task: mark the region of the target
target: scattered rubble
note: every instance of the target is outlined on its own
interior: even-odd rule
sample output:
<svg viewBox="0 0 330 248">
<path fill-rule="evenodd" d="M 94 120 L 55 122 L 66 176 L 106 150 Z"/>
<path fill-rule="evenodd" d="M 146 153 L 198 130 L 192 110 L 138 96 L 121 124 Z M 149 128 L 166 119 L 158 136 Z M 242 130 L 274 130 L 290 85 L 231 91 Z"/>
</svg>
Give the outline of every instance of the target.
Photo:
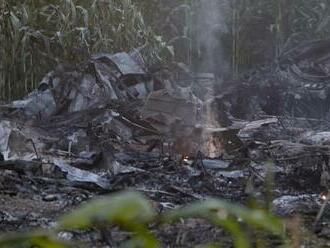
<svg viewBox="0 0 330 248">
<path fill-rule="evenodd" d="M 326 42 L 317 41 L 304 44 L 283 54 L 276 64 L 249 75 L 240 81 L 222 84 L 220 91 L 214 76 L 207 74 L 192 74 L 188 79 L 160 80 L 150 75 L 137 54 L 118 53 L 114 55 L 104 54 L 93 55 L 90 60 L 75 67 L 61 65 L 45 76 L 38 89 L 29 94 L 25 99 L 0 106 L 0 187 L 3 198 L 0 216 L 2 230 L 8 231 L 41 225 L 46 227 L 52 225 L 53 216 L 99 194 L 112 192 L 125 188 L 134 188 L 150 196 L 160 208 L 171 208 L 188 202 L 214 196 L 246 203 L 253 195 L 260 204 L 265 204 L 267 178 L 270 172 L 275 180 L 272 191 L 274 212 L 282 216 L 297 214 L 312 216 L 317 213 L 321 205 L 320 193 L 327 188 L 330 179 L 329 172 L 330 141 L 329 128 L 329 55 L 309 56 L 319 49 L 328 54 L 330 50 Z M 33 219 L 33 203 L 49 205 L 49 211 L 39 211 Z M 83 236 L 76 233 L 61 233 L 61 239 L 69 240 Z M 18 198 L 27 199 L 32 206 L 25 208 Z M 101 236 L 93 237 L 102 242 Z M 17 205 L 17 209 L 8 207 Z"/>
</svg>

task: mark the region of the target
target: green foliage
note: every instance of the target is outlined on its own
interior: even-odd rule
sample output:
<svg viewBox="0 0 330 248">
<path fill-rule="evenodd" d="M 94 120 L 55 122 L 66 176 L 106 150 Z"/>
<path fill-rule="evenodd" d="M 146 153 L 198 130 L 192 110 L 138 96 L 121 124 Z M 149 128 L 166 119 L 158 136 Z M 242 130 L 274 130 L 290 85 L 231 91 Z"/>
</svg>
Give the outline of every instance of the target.
<svg viewBox="0 0 330 248">
<path fill-rule="evenodd" d="M 284 50 L 293 46 L 299 42 L 307 40 L 329 37 L 330 33 L 328 27 L 330 20 L 329 7 L 330 9 L 329 1 L 325 0 L 294 0 L 290 1 L 280 0 L 233 0 L 231 4 L 232 19 L 227 23 L 232 29 L 231 37 L 227 37 L 227 50 L 232 58 L 233 74 L 237 74 L 257 65 L 271 61 L 277 56 L 281 54 Z"/>
<path fill-rule="evenodd" d="M 175 60 L 190 65 L 198 49 L 194 41 L 196 35 L 194 21 L 200 8 L 200 0 L 49 0 L 1 0 L 0 5 L 0 99 L 8 100 L 22 96 L 36 87 L 42 76 L 61 62 L 78 63 L 86 58 L 92 53 L 102 51 L 108 52 L 127 51 L 139 48 L 148 64 L 157 66 L 163 62 L 168 62 L 173 56 L 173 49 L 166 44 L 174 45 Z M 294 0 L 290 1 L 280 0 L 219 0 L 219 5 L 227 6 L 221 11 L 225 19 L 229 32 L 217 37 L 222 45 L 225 58 L 232 66 L 232 73 L 234 77 L 256 65 L 271 61 L 285 49 L 303 40 L 329 37 L 330 7 L 328 0 Z"/>
<path fill-rule="evenodd" d="M 186 207 L 180 208 L 161 215 L 157 215 L 150 202 L 141 194 L 132 192 L 121 192 L 101 199 L 95 200 L 60 218 L 57 226 L 53 231 L 55 234 L 64 230 L 69 230 L 99 228 L 103 228 L 111 226 L 118 226 L 122 229 L 132 233 L 132 238 L 129 242 L 125 243 L 125 247 L 144 247 L 149 248 L 159 247 L 159 243 L 155 237 L 148 229 L 149 224 L 156 223 L 171 223 L 186 218 L 201 218 L 227 230 L 231 233 L 234 239 L 235 247 L 240 248 L 250 247 L 250 243 L 242 227 L 248 225 L 252 228 L 257 228 L 280 236 L 282 232 L 282 226 L 281 221 L 265 211 L 252 209 L 218 200 L 212 199 L 197 203 L 192 204 Z M 44 248 L 57 248 L 68 247 L 67 245 L 57 241 L 50 235 L 35 233 L 23 235 L 14 235 L 0 240 L 0 247 L 30 247 L 26 245 L 38 245 Z M 211 243 L 199 247 L 215 247 Z"/>
<path fill-rule="evenodd" d="M 95 224 L 109 223 L 126 226 L 137 222 L 143 224 L 150 222 L 156 214 L 147 200 L 143 196 L 136 193 L 128 192 L 126 193 L 118 194 L 108 198 L 100 199 L 88 204 L 73 212 L 61 218 L 58 224 L 58 229 L 84 229 L 89 228 Z"/>
<path fill-rule="evenodd" d="M 71 229 L 69 230 L 78 229 L 88 229 L 97 226 L 101 227 L 105 225 L 117 225 L 124 229 L 135 233 L 135 238 L 130 241 L 130 247 L 157 247 L 158 243 L 154 236 L 147 230 L 146 225 L 154 219 L 156 215 L 155 211 L 151 206 L 149 201 L 143 196 L 137 193 L 129 192 L 118 194 L 111 197 L 100 199 L 92 202 L 69 214 L 62 217 L 59 222 L 57 228 L 58 230 Z"/>
<path fill-rule="evenodd" d="M 218 222 L 229 220 L 233 218 L 237 220 L 243 221 L 252 226 L 264 229 L 269 231 L 273 233 L 280 234 L 282 231 L 282 225 L 280 221 L 275 217 L 268 213 L 262 210 L 256 209 L 249 209 L 245 207 L 219 200 L 214 199 L 210 199 L 202 202 L 193 204 L 189 206 L 169 212 L 165 216 L 165 221 L 174 221 L 183 218 L 199 217 L 208 219 L 212 222 Z"/>
<path fill-rule="evenodd" d="M 3 237 L 0 241 L 0 247 L 3 248 L 25 248 L 29 247 L 48 248 L 65 248 L 72 247 L 67 244 L 58 240 L 50 235 L 51 234 L 37 233 L 33 233 L 29 234 L 22 234 L 12 235 L 8 237 Z"/>
<path fill-rule="evenodd" d="M 207 219 L 212 223 L 228 230 L 235 238 L 235 247 L 242 248 L 249 247 L 249 242 L 239 223 L 243 222 L 250 225 L 250 226 L 263 229 L 278 235 L 281 233 L 283 228 L 281 222 L 276 218 L 270 214 L 262 210 L 255 210 L 246 208 L 241 206 L 218 200 L 211 199 L 200 203 L 196 203 L 186 207 L 176 210 L 174 210 L 164 216 L 165 221 L 174 221 L 183 218 L 191 218 L 195 217 Z"/>
<path fill-rule="evenodd" d="M 240 73 L 244 72 L 255 66 L 273 61 L 275 57 L 280 55 L 284 50 L 293 46 L 297 43 L 306 40 L 322 38 L 328 37 L 330 33 L 328 27 L 330 20 L 329 10 L 330 6 L 328 0 L 294 0 L 290 1 L 280 0 L 219 0 L 217 3 L 225 20 L 225 24 L 228 28 L 229 32 L 220 34 L 217 38 L 223 49 L 223 55 L 226 61 L 231 61 L 233 77 L 238 77 Z M 166 40 L 175 46 L 175 56 L 176 60 L 190 65 L 194 63 L 198 53 L 198 45 L 196 42 L 196 17 L 205 2 L 198 0 L 166 0 L 162 1 L 138 1 L 140 6 L 143 6 L 143 11 L 147 19 Z M 219 67 L 224 66 L 219 63 Z M 211 27 L 204 27 L 208 29 Z"/>
<path fill-rule="evenodd" d="M 78 63 L 85 59 L 92 53 L 103 51 L 111 53 L 121 51 L 129 51 L 139 47 L 143 47 L 142 52 L 146 60 L 158 61 L 162 59 L 158 51 L 166 50 L 167 46 L 159 42 L 159 38 L 155 36 L 151 28 L 144 22 L 144 18 L 135 4 L 130 0 L 108 0 L 104 1 L 96 0 L 53 0 L 49 1 L 39 0 L 3 0 L 0 4 L 0 57 L 0 84 L 1 98 L 9 99 L 18 97 L 35 88 L 44 74 L 55 67 L 59 63 Z"/>
</svg>

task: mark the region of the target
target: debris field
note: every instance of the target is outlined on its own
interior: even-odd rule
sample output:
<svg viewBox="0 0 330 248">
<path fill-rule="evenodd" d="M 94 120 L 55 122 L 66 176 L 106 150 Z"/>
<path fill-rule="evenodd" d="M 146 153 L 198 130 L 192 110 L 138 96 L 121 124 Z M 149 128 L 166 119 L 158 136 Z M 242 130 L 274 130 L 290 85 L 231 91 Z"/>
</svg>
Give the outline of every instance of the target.
<svg viewBox="0 0 330 248">
<path fill-rule="evenodd" d="M 60 65 L 44 77 L 38 88 L 23 99 L 0 105 L 0 229 L 1 233 L 53 227 L 58 216 L 77 207 L 81 203 L 101 195 L 128 189 L 139 191 L 148 196 L 159 212 L 211 197 L 215 197 L 247 205 L 252 197 L 261 205 L 268 202 L 267 188 L 268 178 L 272 177 L 271 202 L 273 212 L 282 217 L 289 219 L 299 216 L 300 222 L 305 224 L 302 232 L 309 233 L 305 241 L 308 248 L 316 244 L 330 247 L 330 226 L 326 221 L 330 217 L 326 212 L 316 227 L 311 227 L 323 202 L 322 195 L 329 187 L 330 123 L 330 40 L 323 40 L 304 43 L 286 52 L 275 62 L 253 71 L 236 81 L 221 82 L 211 73 L 195 73 L 177 68 L 170 72 L 149 73 L 138 53 L 95 54 L 87 61 L 75 66 Z M 224 231 L 200 220 L 188 220 L 172 226 L 155 227 L 154 230 L 166 247 L 187 247 L 211 241 L 223 241 Z M 110 247 L 101 230 L 85 232 L 62 232 L 59 237 L 65 240 L 78 240 L 102 247 Z M 110 231 L 114 248 L 130 235 L 117 229 Z M 278 240 L 270 238 L 271 244 L 276 247 Z"/>
</svg>

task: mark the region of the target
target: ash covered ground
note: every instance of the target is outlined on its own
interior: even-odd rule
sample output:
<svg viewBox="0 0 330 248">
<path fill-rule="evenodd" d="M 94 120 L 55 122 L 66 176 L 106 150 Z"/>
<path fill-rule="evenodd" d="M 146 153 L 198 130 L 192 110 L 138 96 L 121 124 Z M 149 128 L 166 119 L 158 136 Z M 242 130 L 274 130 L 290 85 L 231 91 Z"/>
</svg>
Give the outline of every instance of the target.
<svg viewBox="0 0 330 248">
<path fill-rule="evenodd" d="M 94 55 L 91 59 L 75 67 L 59 66 L 44 77 L 38 89 L 22 99 L 1 106 L 0 135 L 0 149 L 2 157 L 0 164 L 0 231 L 5 233 L 42 228 L 47 229 L 55 225 L 59 216 L 96 197 L 128 189 L 139 191 L 149 197 L 157 210 L 162 212 L 197 201 L 213 197 L 249 206 L 252 200 L 261 206 L 271 203 L 272 211 L 290 222 L 296 221 L 303 244 L 307 247 L 329 246 L 330 228 L 326 211 L 316 226 L 312 226 L 322 203 L 322 194 L 327 191 L 330 179 L 329 170 L 330 142 L 329 121 L 330 85 L 329 40 L 305 43 L 283 54 L 277 62 L 256 70 L 233 82 L 219 82 L 214 75 L 206 73 L 196 74 L 176 68 L 151 75 L 135 53 L 101 54 Z M 212 241 L 221 243 L 228 247 L 232 245 L 231 237 L 221 229 L 199 219 L 188 219 L 177 224 L 151 227 L 165 247 L 188 247 Z M 115 247 L 130 237 L 129 233 L 114 228 L 107 230 L 92 230 L 84 232 L 63 232 L 59 234 L 61 239 L 83 241 L 91 247 Z M 283 244 L 277 237 L 266 238 L 267 247 L 278 247 Z M 273 178 L 269 189 L 269 175 Z M 251 234 L 252 239 L 257 239 L 256 234 Z"/>
</svg>

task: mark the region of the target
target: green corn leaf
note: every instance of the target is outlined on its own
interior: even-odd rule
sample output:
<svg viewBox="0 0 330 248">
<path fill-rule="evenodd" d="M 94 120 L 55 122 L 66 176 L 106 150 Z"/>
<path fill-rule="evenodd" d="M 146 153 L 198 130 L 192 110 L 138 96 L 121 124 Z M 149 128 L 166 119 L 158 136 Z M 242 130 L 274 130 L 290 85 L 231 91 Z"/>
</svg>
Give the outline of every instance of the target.
<svg viewBox="0 0 330 248">
<path fill-rule="evenodd" d="M 33 233 L 29 234 L 25 234 L 7 235 L 1 238 L 0 236 L 0 247 L 3 248 L 24 248 L 29 247 L 50 248 L 66 248 L 73 247 L 68 244 L 58 240 L 50 235 L 41 233 Z"/>
<path fill-rule="evenodd" d="M 83 229 L 90 228 L 95 224 L 105 223 L 125 226 L 129 227 L 136 224 L 145 224 L 152 220 L 155 215 L 155 211 L 151 206 L 149 201 L 142 195 L 138 193 L 128 192 L 123 192 L 123 193 L 111 195 L 92 202 L 85 205 L 71 213 L 62 217 L 58 224 L 58 229 Z"/>
<path fill-rule="evenodd" d="M 213 218 L 214 215 L 219 220 L 225 220 L 230 216 L 234 216 L 238 220 L 243 221 L 253 226 L 267 230 L 275 234 L 281 234 L 283 230 L 283 226 L 280 220 L 266 211 L 253 209 L 249 209 L 243 206 L 226 202 L 219 200 L 211 199 L 204 202 L 196 203 L 184 208 L 178 209 L 168 213 L 165 219 L 170 221 L 175 220 L 182 218 L 199 217 L 209 217 L 211 213 Z"/>
</svg>

